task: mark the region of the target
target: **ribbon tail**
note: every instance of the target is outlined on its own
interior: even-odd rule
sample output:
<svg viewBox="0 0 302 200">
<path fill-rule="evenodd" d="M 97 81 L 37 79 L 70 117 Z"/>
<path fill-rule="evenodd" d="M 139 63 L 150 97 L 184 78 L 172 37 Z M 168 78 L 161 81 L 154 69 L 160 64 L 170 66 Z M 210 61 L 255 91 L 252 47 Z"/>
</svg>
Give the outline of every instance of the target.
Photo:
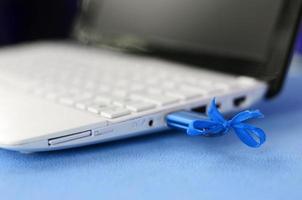
<svg viewBox="0 0 302 200">
<path fill-rule="evenodd" d="M 212 121 L 220 123 L 224 123 L 226 121 L 220 112 L 218 111 L 215 98 L 213 98 L 213 101 L 212 99 L 211 104 L 209 108 L 208 113 L 207 113 L 209 117 Z"/>
<path fill-rule="evenodd" d="M 266 138 L 266 136 L 263 130 L 254 126 L 246 124 L 240 124 L 240 127 L 237 126 L 233 127 L 236 134 L 242 142 L 251 147 L 255 147 L 253 148 L 259 147 L 265 142 Z"/>
<path fill-rule="evenodd" d="M 245 110 L 247 111 L 243 111 L 234 116 L 230 121 L 231 124 L 237 124 L 247 120 L 252 119 L 262 118 L 265 116 L 258 110 Z"/>
</svg>

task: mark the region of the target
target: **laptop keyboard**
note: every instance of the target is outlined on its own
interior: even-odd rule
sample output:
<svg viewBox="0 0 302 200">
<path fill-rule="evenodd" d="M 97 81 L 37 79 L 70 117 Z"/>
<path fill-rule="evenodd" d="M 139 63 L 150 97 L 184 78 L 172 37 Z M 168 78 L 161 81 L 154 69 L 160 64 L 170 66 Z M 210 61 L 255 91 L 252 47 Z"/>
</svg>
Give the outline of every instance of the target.
<svg viewBox="0 0 302 200">
<path fill-rule="evenodd" d="M 236 77 L 224 75 L 203 70 L 180 66 L 176 64 L 148 58 L 139 58 L 132 56 L 120 54 L 112 55 L 108 52 L 102 53 L 102 51 L 91 50 L 91 54 L 86 50 L 73 50 L 77 48 L 72 48 L 68 51 L 60 48 L 47 53 L 40 53 L 44 51 L 32 52 L 28 50 L 21 53 L 18 59 L 6 59 L 0 63 L 0 69 L 4 78 L 25 92 L 70 107 L 97 115 L 110 119 L 116 118 L 167 106 L 181 102 L 195 99 L 203 97 L 219 95 L 235 88 L 244 87 L 254 84 L 254 80 L 246 77 Z"/>
</svg>

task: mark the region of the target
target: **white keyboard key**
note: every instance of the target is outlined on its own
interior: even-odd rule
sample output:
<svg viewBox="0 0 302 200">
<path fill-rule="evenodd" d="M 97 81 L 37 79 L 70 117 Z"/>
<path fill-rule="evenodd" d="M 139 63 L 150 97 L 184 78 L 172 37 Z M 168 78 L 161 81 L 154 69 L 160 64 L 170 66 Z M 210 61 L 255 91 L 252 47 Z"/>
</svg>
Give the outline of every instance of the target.
<svg viewBox="0 0 302 200">
<path fill-rule="evenodd" d="M 96 86 L 95 83 L 91 81 L 87 81 L 84 87 L 87 89 L 95 89 Z"/>
<path fill-rule="evenodd" d="M 130 84 L 130 81 L 128 80 L 117 80 L 115 83 L 116 86 L 120 87 L 124 87 Z"/>
<path fill-rule="evenodd" d="M 174 97 L 168 96 L 158 95 L 142 94 L 135 94 L 131 96 L 134 99 L 141 100 L 156 104 L 157 105 L 162 106 L 171 104 L 176 103 L 179 99 Z"/>
<path fill-rule="evenodd" d="M 176 88 L 174 87 L 176 86 L 174 82 L 170 81 L 168 81 L 161 84 L 162 89 L 163 88 L 168 89 Z"/>
<path fill-rule="evenodd" d="M 133 101 L 135 102 L 130 102 L 126 104 L 126 108 L 134 112 L 139 112 L 149 110 L 153 108 L 155 108 L 156 105 L 151 103 L 144 102 L 138 101 Z"/>
<path fill-rule="evenodd" d="M 207 80 L 203 80 L 201 81 L 197 81 L 194 83 L 200 87 L 212 87 L 214 83 L 211 81 Z"/>
<path fill-rule="evenodd" d="M 253 86 L 253 84 L 254 86 L 256 82 L 255 79 L 248 77 L 240 76 L 242 77 L 240 77 L 235 81 L 231 83 L 229 83 L 230 87 L 236 89 L 242 89 Z"/>
<path fill-rule="evenodd" d="M 197 85 L 201 82 L 200 81 L 195 79 L 191 77 L 185 77 L 184 79 L 183 77 L 183 82 L 190 84 Z"/>
<path fill-rule="evenodd" d="M 97 88 L 98 92 L 103 93 L 109 92 L 110 90 L 110 88 L 109 87 L 104 85 L 100 85 L 98 89 Z"/>
<path fill-rule="evenodd" d="M 108 104 L 95 104 L 93 105 L 89 105 L 87 108 L 88 111 L 92 113 L 99 114 L 101 113 L 101 110 L 108 108 L 107 105 Z"/>
<path fill-rule="evenodd" d="M 187 91 L 193 91 L 200 94 L 205 95 L 207 95 L 212 88 L 209 89 L 209 87 L 199 87 L 188 85 L 184 85 L 179 89 Z"/>
<path fill-rule="evenodd" d="M 93 100 L 89 99 L 85 99 L 87 100 L 82 100 L 75 103 L 75 107 L 82 110 L 86 110 L 88 106 L 89 105 L 93 104 L 90 102 Z"/>
<path fill-rule="evenodd" d="M 83 102 L 79 102 L 75 104 L 75 107 L 79 109 L 84 110 L 87 108 L 87 104 Z"/>
<path fill-rule="evenodd" d="M 59 99 L 59 102 L 63 104 L 68 105 L 70 106 L 74 104 L 74 100 L 72 98 L 68 97 L 63 97 Z"/>
<path fill-rule="evenodd" d="M 154 95 L 160 95 L 164 92 L 162 90 L 155 88 L 149 88 L 147 91 L 147 93 Z"/>
<path fill-rule="evenodd" d="M 93 97 L 93 94 L 89 92 L 85 92 L 80 94 L 79 94 L 76 96 L 77 100 L 81 100 L 90 99 Z"/>
<path fill-rule="evenodd" d="M 145 89 L 145 86 L 142 84 L 135 83 L 137 84 L 130 85 L 128 89 L 131 91 L 140 91 Z"/>
<path fill-rule="evenodd" d="M 58 94 L 54 92 L 48 92 L 45 96 L 45 98 L 51 100 L 55 100 L 58 96 Z"/>
<path fill-rule="evenodd" d="M 256 84 L 254 83 L 256 82 L 255 79 L 248 77 L 244 76 L 240 76 L 238 79 L 238 80 L 241 84 L 250 85 Z"/>
<path fill-rule="evenodd" d="M 89 106 L 87 109 L 88 111 L 95 114 L 99 114 L 100 112 L 99 108 L 96 106 Z"/>
<path fill-rule="evenodd" d="M 112 91 L 112 95 L 115 96 L 120 97 L 124 97 L 128 96 L 128 91 L 125 90 L 127 89 L 119 89 Z"/>
<path fill-rule="evenodd" d="M 171 96 L 185 100 L 190 99 L 196 98 L 202 96 L 203 94 L 197 91 L 191 90 L 177 90 L 173 91 L 170 91 L 166 93 L 169 96 Z"/>
<path fill-rule="evenodd" d="M 113 104 L 117 106 L 124 106 L 132 100 L 128 98 L 117 98 L 113 100 Z"/>
<path fill-rule="evenodd" d="M 110 104 L 112 102 L 112 98 L 110 94 L 104 94 L 106 93 L 99 95 L 94 98 L 94 102 L 97 103 L 105 103 Z"/>
<path fill-rule="evenodd" d="M 130 114 L 131 112 L 127 109 L 120 107 L 109 107 L 100 111 L 101 115 L 101 116 L 112 119 L 115 118 L 124 116 Z"/>
<path fill-rule="evenodd" d="M 212 95 L 219 94 L 224 92 L 224 90 L 219 88 L 207 88 L 206 91 L 207 89 L 207 94 Z"/>
<path fill-rule="evenodd" d="M 220 83 L 218 83 L 213 85 L 214 89 L 228 90 L 231 88 L 226 84 Z"/>
<path fill-rule="evenodd" d="M 35 88 L 32 92 L 32 94 L 39 96 L 40 96 L 44 95 L 45 91 L 44 88 Z"/>
<path fill-rule="evenodd" d="M 146 84 L 151 85 L 157 85 L 159 81 L 158 79 L 154 78 L 150 79 L 146 79 L 145 82 Z"/>
<path fill-rule="evenodd" d="M 73 100 L 75 102 L 80 102 L 84 101 L 91 100 L 91 97 L 92 99 L 93 95 L 87 95 L 84 93 L 81 95 L 71 95 L 69 98 Z"/>
<path fill-rule="evenodd" d="M 82 91 L 78 88 L 73 88 L 75 87 L 69 89 L 69 93 L 73 95 L 77 95 L 81 94 Z"/>
</svg>

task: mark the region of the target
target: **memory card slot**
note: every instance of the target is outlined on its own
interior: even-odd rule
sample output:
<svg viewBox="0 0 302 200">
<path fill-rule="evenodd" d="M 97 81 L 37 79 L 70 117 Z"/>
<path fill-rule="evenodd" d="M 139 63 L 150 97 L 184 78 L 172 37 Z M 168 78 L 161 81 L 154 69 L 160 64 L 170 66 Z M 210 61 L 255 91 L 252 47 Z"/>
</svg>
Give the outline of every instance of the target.
<svg viewBox="0 0 302 200">
<path fill-rule="evenodd" d="M 50 146 L 57 145 L 59 144 L 68 142 L 79 139 L 91 136 L 92 134 L 91 130 L 87 130 L 89 131 L 85 131 L 77 133 L 72 134 L 59 137 L 49 139 L 48 142 L 48 143 Z"/>
</svg>

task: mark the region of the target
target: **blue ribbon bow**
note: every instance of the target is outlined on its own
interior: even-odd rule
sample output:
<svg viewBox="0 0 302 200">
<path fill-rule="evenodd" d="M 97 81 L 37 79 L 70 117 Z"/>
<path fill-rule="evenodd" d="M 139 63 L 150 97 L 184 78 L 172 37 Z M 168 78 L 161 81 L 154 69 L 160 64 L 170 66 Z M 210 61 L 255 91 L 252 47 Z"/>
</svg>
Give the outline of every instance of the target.
<svg viewBox="0 0 302 200">
<path fill-rule="evenodd" d="M 215 98 L 214 98 L 211 103 L 208 113 L 209 120 L 195 120 L 190 123 L 186 133 L 189 135 L 198 135 L 213 136 L 218 135 L 225 134 L 229 132 L 232 127 L 236 134 L 242 142 L 251 147 L 259 147 L 264 143 L 266 138 L 265 134 L 263 130 L 254 126 L 242 122 L 251 119 L 263 118 L 264 116 L 259 110 L 255 110 L 251 111 L 249 110 L 243 111 L 234 116 L 231 120 L 225 120 L 221 113 L 218 110 L 216 105 Z"/>
</svg>

